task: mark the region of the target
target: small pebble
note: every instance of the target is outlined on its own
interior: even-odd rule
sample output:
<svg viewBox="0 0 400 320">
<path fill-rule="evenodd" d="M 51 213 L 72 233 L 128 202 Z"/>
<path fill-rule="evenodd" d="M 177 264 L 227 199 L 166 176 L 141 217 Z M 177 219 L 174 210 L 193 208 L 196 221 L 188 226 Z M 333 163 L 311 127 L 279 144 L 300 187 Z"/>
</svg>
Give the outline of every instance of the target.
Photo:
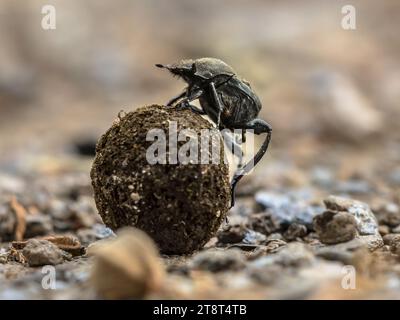
<svg viewBox="0 0 400 320">
<path fill-rule="evenodd" d="M 388 235 L 383 236 L 383 240 L 385 245 L 389 245 L 389 246 L 394 242 L 400 242 L 400 234 L 396 234 L 392 233 L 390 234 L 386 234 Z"/>
<path fill-rule="evenodd" d="M 52 243 L 46 240 L 29 239 L 22 252 L 23 256 L 25 257 L 27 262 L 29 266 L 33 267 L 47 265 L 56 265 L 62 263 L 67 255 L 65 252 Z"/>
<path fill-rule="evenodd" d="M 374 209 L 374 213 L 380 225 L 381 224 L 386 225 L 393 228 L 399 225 L 400 225 L 400 209 L 398 205 L 394 203 L 385 203 L 384 205 L 378 206 L 380 207 Z"/>
<path fill-rule="evenodd" d="M 284 235 L 285 239 L 289 240 L 290 241 L 295 240 L 298 238 L 302 238 L 307 235 L 307 230 L 306 226 L 296 223 L 294 223 L 289 226 L 289 228 L 285 231 Z"/>
<path fill-rule="evenodd" d="M 381 236 L 384 236 L 390 233 L 390 228 L 386 225 L 379 225 L 378 230 Z"/>
<path fill-rule="evenodd" d="M 264 234 L 257 232 L 253 230 L 247 230 L 247 231 L 243 240 L 243 243 L 248 244 L 256 245 L 261 243 L 265 241 L 266 240 L 266 236 Z"/>
<path fill-rule="evenodd" d="M 328 210 L 335 211 L 342 211 L 347 212 L 354 216 L 357 225 L 357 229 L 360 235 L 373 235 L 378 234 L 378 224 L 376 219 L 374 215 L 367 204 L 360 201 L 355 200 L 336 196 L 330 196 L 324 200 L 325 205 Z"/>
<path fill-rule="evenodd" d="M 247 230 L 246 229 L 243 225 L 229 225 L 218 231 L 217 236 L 218 242 L 222 244 L 230 244 L 237 243 L 241 242 L 244 238 L 246 234 Z"/>
<path fill-rule="evenodd" d="M 161 288 L 165 273 L 164 268 L 161 262 L 155 243 L 147 234 L 140 230 L 128 227 L 119 231 L 116 238 L 111 240 L 104 240 L 89 247 L 89 255 L 93 255 L 95 259 L 90 278 L 90 281 L 98 295 L 102 298 L 110 299 L 143 298 L 148 294 L 156 291 Z"/>
<path fill-rule="evenodd" d="M 357 233 L 357 227 L 355 218 L 350 214 L 346 212 L 329 211 L 325 211 L 322 215 L 316 216 L 314 220 L 314 228 L 318 235 L 321 242 L 327 244 L 333 244 L 350 241 L 350 240 L 354 239 Z"/>
</svg>

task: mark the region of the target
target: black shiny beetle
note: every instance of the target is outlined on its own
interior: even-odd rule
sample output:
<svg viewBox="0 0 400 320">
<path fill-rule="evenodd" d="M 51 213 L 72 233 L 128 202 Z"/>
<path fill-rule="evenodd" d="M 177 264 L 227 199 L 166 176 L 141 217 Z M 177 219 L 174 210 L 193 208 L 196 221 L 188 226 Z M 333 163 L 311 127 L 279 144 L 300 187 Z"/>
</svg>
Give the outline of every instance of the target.
<svg viewBox="0 0 400 320">
<path fill-rule="evenodd" d="M 240 179 L 252 169 L 261 159 L 267 150 L 271 138 L 272 128 L 268 123 L 261 119 L 257 118 L 262 106 L 260 100 L 245 80 L 239 78 L 231 67 L 219 59 L 211 58 L 202 58 L 194 60 L 190 59 L 180 61 L 179 63 L 168 65 L 156 64 L 157 67 L 168 69 L 171 73 L 183 79 L 189 85 L 182 93 L 170 100 L 167 104 L 169 106 L 179 103 L 180 107 L 185 108 L 189 108 L 194 112 L 208 115 L 220 130 L 225 129 L 243 129 L 242 140 L 245 141 L 245 129 L 253 129 L 255 134 L 268 133 L 261 147 L 252 160 L 237 169 L 231 182 L 231 207 L 235 202 L 235 188 Z M 235 141 L 225 135 L 224 137 L 230 144 L 235 146 L 232 150 L 238 150 L 237 146 Z M 190 104 L 190 102 L 198 98 L 202 109 Z M 239 153 L 235 152 L 235 155 L 241 158 L 242 154 L 240 149 Z"/>
</svg>

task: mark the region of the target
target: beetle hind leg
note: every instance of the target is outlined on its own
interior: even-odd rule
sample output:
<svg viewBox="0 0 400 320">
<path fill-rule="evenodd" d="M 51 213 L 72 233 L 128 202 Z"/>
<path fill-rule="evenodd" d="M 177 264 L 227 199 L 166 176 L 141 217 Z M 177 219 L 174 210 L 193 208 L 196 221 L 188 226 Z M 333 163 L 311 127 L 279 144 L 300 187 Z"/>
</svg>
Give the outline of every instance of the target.
<svg viewBox="0 0 400 320">
<path fill-rule="evenodd" d="M 245 175 L 252 170 L 262 158 L 266 152 L 268 148 L 271 139 L 272 133 L 272 128 L 270 124 L 261 119 L 254 119 L 245 125 L 243 129 L 253 129 L 255 134 L 260 135 L 258 134 L 267 133 L 266 137 L 263 143 L 258 151 L 253 158 L 253 159 L 248 162 L 242 167 L 238 169 L 235 173 L 233 178 L 231 182 L 231 207 L 233 207 L 235 203 L 235 191 L 237 184 L 241 179 Z"/>
</svg>

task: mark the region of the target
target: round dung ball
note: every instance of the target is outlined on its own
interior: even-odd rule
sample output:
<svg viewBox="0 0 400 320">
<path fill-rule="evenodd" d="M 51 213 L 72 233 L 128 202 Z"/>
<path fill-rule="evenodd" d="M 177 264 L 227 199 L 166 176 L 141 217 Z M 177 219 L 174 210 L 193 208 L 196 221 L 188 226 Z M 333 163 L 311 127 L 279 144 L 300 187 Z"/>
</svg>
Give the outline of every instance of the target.
<svg viewBox="0 0 400 320">
<path fill-rule="evenodd" d="M 224 149 L 221 135 L 209 121 L 189 110 L 181 110 L 171 107 L 153 105 L 140 108 L 133 112 L 121 115 L 100 139 L 96 148 L 96 154 L 91 171 L 91 176 L 97 208 L 105 224 L 113 230 L 126 226 L 131 226 L 141 229 L 153 238 L 162 253 L 169 254 L 187 254 L 201 248 L 214 235 L 226 216 L 230 203 L 229 169 L 224 157 Z"/>
</svg>

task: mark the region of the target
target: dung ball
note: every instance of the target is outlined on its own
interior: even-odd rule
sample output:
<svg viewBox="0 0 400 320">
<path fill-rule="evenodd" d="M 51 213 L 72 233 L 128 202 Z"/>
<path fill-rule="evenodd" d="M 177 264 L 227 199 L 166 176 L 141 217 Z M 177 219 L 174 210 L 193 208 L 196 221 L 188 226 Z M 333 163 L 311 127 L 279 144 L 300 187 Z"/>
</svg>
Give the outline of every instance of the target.
<svg viewBox="0 0 400 320">
<path fill-rule="evenodd" d="M 153 105 L 140 108 L 133 112 L 118 116 L 111 127 L 100 139 L 96 148 L 96 154 L 91 171 L 91 176 L 96 206 L 105 224 L 113 230 L 126 226 L 133 226 L 146 232 L 156 243 L 160 251 L 165 254 L 187 254 L 201 248 L 215 233 L 224 220 L 229 209 L 230 199 L 229 169 L 224 157 L 223 141 L 219 132 L 209 121 L 189 110 L 181 110 L 171 107 Z"/>
</svg>

